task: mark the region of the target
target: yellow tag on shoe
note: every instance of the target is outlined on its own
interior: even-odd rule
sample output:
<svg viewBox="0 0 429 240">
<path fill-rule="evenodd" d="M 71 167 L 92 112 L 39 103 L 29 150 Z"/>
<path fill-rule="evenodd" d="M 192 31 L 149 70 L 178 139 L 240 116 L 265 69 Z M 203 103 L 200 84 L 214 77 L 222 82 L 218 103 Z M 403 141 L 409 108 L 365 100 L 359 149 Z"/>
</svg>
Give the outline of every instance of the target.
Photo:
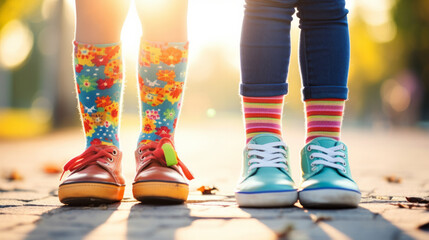
<svg viewBox="0 0 429 240">
<path fill-rule="evenodd" d="M 176 152 L 173 146 L 169 143 L 166 143 L 162 145 L 162 149 L 164 153 L 165 158 L 167 166 L 172 166 L 178 164 L 178 162 Z"/>
</svg>

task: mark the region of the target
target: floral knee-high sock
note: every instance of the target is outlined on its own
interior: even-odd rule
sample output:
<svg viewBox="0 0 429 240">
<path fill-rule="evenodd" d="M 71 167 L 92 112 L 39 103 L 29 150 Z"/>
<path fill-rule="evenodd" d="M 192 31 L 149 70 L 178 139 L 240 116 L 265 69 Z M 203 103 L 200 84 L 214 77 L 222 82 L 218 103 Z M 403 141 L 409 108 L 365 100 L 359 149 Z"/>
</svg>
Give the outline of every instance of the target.
<svg viewBox="0 0 429 240">
<path fill-rule="evenodd" d="M 173 140 L 174 132 L 181 107 L 181 103 L 183 92 L 186 74 L 188 51 L 188 43 L 151 42 L 142 40 L 140 48 L 138 76 L 141 102 L 142 128 L 137 145 L 146 144 L 152 141 L 157 141 L 162 138 L 167 137 Z"/>
<path fill-rule="evenodd" d="M 75 47 L 74 56 L 75 76 L 76 80 L 80 112 L 86 138 L 86 147 L 99 144 L 119 146 L 118 132 L 122 91 L 122 70 L 121 47 L 120 43 L 91 45 L 74 42 Z"/>
</svg>

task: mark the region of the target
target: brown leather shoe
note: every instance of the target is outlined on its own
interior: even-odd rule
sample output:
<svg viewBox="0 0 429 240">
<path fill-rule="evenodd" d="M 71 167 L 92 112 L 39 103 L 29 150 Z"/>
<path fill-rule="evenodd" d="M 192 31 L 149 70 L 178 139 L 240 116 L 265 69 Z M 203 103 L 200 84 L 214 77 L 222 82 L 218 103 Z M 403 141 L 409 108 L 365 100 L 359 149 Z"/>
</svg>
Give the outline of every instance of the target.
<svg viewBox="0 0 429 240">
<path fill-rule="evenodd" d="M 122 154 L 117 147 L 113 146 L 97 145 L 92 145 L 85 152 L 69 161 L 64 167 L 63 175 L 68 170 L 72 172 L 59 187 L 59 199 L 62 203 L 72 205 L 83 205 L 105 203 L 112 203 L 122 200 L 125 187 L 125 182 L 121 172 L 121 164 Z"/>
<path fill-rule="evenodd" d="M 169 138 L 163 138 L 159 141 L 150 143 L 139 147 L 135 152 L 137 173 L 133 185 L 133 194 L 136 199 L 142 202 L 159 203 L 169 204 L 174 203 L 183 203 L 187 199 L 189 191 L 189 186 L 185 177 L 189 180 L 193 180 L 193 176 L 183 163 L 178 158 L 172 142 Z"/>
</svg>

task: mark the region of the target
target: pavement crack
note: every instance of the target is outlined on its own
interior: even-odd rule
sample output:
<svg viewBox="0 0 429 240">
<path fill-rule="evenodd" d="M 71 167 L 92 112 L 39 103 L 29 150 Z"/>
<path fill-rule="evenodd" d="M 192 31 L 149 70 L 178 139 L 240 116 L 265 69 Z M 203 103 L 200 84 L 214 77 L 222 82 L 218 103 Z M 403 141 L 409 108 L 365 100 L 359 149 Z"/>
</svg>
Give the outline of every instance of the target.
<svg viewBox="0 0 429 240">
<path fill-rule="evenodd" d="M 4 200 L 17 201 L 27 203 L 38 199 L 18 199 L 8 198 L 4 198 L 0 200 Z"/>
<path fill-rule="evenodd" d="M 12 189 L 0 189 L 0 193 L 7 192 L 36 192 L 35 190 L 29 189 L 14 188 Z"/>
<path fill-rule="evenodd" d="M 8 200 L 17 201 L 25 203 L 30 203 L 30 202 L 42 200 L 52 197 L 53 196 L 49 195 L 44 197 L 33 199 L 20 199 L 6 198 L 0 199 L 3 200 Z"/>
<path fill-rule="evenodd" d="M 361 203 L 373 204 L 376 203 L 384 203 L 388 204 L 396 202 L 406 202 L 406 201 L 405 197 L 401 196 L 391 196 L 373 195 L 368 195 L 370 196 L 362 197 Z"/>
<path fill-rule="evenodd" d="M 22 205 L 0 205 L 0 209 L 3 208 L 17 207 L 18 207 Z"/>
</svg>

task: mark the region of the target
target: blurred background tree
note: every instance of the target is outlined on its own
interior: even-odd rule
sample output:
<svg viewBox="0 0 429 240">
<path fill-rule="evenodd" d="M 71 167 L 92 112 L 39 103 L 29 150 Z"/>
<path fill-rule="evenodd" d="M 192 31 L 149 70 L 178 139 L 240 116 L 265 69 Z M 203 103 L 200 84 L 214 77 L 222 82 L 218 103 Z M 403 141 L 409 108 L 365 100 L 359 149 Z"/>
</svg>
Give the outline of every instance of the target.
<svg viewBox="0 0 429 240">
<path fill-rule="evenodd" d="M 429 102 L 428 94 L 429 90 L 429 28 L 428 24 L 429 12 L 429 1 L 423 0 L 408 1 L 402 0 L 362 0 L 354 1 L 355 5 L 352 9 L 350 20 L 351 46 L 350 93 L 349 109 L 353 109 L 351 113 L 357 122 L 375 126 L 428 126 Z"/>
<path fill-rule="evenodd" d="M 422 121 L 429 121 L 429 1 L 425 0 L 416 0 L 412 1 L 398 0 L 393 9 L 393 18 L 397 27 L 397 38 L 395 39 L 395 43 L 398 49 L 397 51 L 401 54 L 396 60 L 400 62 L 400 68 L 394 70 L 397 77 L 402 72 L 408 72 L 409 77 L 415 79 L 417 88 L 415 91 L 416 95 L 412 95 L 415 100 L 417 98 L 421 101 L 418 105 L 418 115 L 415 119 Z"/>
</svg>

